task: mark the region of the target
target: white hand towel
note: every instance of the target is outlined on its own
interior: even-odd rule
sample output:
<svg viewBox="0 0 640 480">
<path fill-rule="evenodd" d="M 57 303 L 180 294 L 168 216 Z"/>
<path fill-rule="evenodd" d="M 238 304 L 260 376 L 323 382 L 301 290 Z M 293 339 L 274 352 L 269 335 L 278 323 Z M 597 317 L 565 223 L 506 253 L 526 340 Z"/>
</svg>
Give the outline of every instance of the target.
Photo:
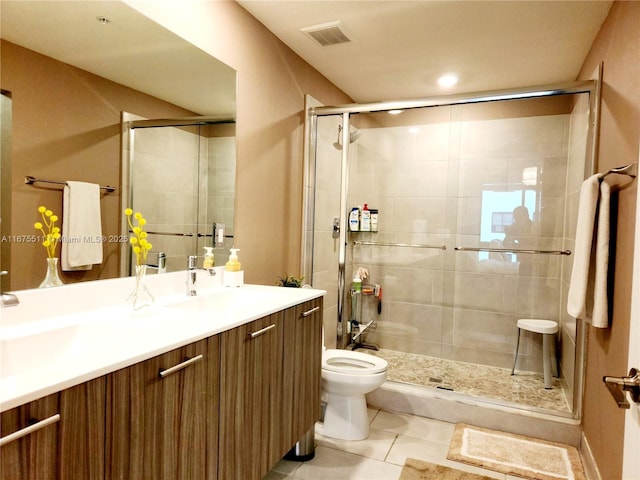
<svg viewBox="0 0 640 480">
<path fill-rule="evenodd" d="M 584 182 L 581 188 L 578 212 L 574 260 L 568 295 L 567 306 L 568 313 L 575 318 L 581 318 L 591 322 L 594 327 L 604 328 L 608 327 L 608 307 L 607 288 L 609 249 L 610 188 L 608 184 L 597 175 L 593 175 Z M 596 232 L 596 214 L 598 215 Z"/>
<path fill-rule="evenodd" d="M 595 255 L 595 274 L 593 296 L 593 309 L 590 322 L 594 327 L 605 328 L 609 327 L 608 278 L 609 252 L 610 244 L 610 187 L 604 179 L 600 183 L 600 199 L 598 209 L 598 213 Z"/>
<path fill-rule="evenodd" d="M 64 190 L 61 259 L 61 267 L 63 271 L 84 270 L 90 270 L 93 264 L 101 264 L 103 259 L 100 201 L 100 185 L 82 182 L 67 181 Z"/>
</svg>

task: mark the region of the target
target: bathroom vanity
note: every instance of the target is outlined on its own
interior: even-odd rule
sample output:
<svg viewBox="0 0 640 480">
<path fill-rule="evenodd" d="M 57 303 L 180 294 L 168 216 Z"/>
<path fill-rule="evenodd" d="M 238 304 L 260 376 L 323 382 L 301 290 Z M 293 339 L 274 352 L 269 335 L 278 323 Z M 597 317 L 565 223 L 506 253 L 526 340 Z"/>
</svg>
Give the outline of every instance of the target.
<svg viewBox="0 0 640 480">
<path fill-rule="evenodd" d="M 324 291 L 247 285 L 236 289 L 213 287 L 190 299 L 172 287 L 184 288 L 184 272 L 175 272 L 149 286 L 158 291 L 156 305 L 134 315 L 125 305 L 98 305 L 85 301 L 92 285 L 64 286 L 45 292 L 17 292 L 22 305 L 2 310 L 2 362 L 0 366 L 1 438 L 0 479 L 148 479 L 152 480 L 261 479 L 319 419 L 322 336 L 322 306 Z M 102 297 L 124 298 L 131 278 L 98 282 Z M 78 300 L 62 314 L 43 319 L 43 306 L 50 300 L 57 308 L 72 296 Z M 6 438 L 27 428 L 27 434 L 7 443 Z M 30 303 L 37 300 L 40 307 L 40 316 Z"/>
</svg>

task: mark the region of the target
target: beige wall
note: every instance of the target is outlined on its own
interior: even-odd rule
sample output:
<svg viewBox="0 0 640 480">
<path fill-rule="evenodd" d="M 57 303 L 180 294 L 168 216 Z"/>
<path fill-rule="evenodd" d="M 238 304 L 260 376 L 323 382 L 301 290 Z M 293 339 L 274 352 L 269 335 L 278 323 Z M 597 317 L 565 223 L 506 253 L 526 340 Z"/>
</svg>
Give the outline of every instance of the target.
<svg viewBox="0 0 640 480">
<path fill-rule="evenodd" d="M 623 375 L 627 373 L 627 361 L 629 337 L 631 292 L 637 181 L 630 187 L 620 192 L 617 219 L 613 312 L 610 329 L 589 329 L 588 334 L 586 380 L 584 398 L 583 429 L 603 479 L 614 480 L 621 479 L 624 419 L 624 410 L 618 409 L 602 382 L 603 375 Z M 604 62 L 600 140 L 597 169 L 601 172 L 613 167 L 637 162 L 640 133 L 640 2 L 626 2 L 615 2 L 585 61 L 579 79 L 587 79 L 600 62 Z"/>
<path fill-rule="evenodd" d="M 297 276 L 300 269 L 300 255 L 302 208 L 304 95 L 309 94 L 325 104 L 343 104 L 351 101 L 348 97 L 293 52 L 236 3 L 231 1 L 201 2 L 190 0 L 181 2 L 169 1 L 144 2 L 126 0 L 143 13 L 230 66 L 237 70 L 237 193 L 235 238 L 247 283 L 274 284 L 279 276 L 289 273 Z"/>
<path fill-rule="evenodd" d="M 32 224 L 38 220 L 37 207 L 44 204 L 62 218 L 62 189 L 41 184 L 37 187 L 24 184 L 25 174 L 52 180 L 74 180 L 98 183 L 118 187 L 120 182 L 120 112 L 125 109 L 151 118 L 194 115 L 188 111 L 11 43 L 2 41 L 2 88 L 12 93 L 12 222 L 11 231 L 14 238 L 26 238 L 37 233 Z M 11 244 L 11 290 L 37 287 L 44 277 L 46 255 L 42 246 L 32 242 L 16 241 Z M 119 243 L 107 240 L 103 246 L 103 264 L 85 272 L 68 272 L 61 274 L 65 283 L 118 276 L 119 258 Z M 120 190 L 101 197 L 102 232 L 107 238 L 116 237 L 120 227 Z"/>
</svg>

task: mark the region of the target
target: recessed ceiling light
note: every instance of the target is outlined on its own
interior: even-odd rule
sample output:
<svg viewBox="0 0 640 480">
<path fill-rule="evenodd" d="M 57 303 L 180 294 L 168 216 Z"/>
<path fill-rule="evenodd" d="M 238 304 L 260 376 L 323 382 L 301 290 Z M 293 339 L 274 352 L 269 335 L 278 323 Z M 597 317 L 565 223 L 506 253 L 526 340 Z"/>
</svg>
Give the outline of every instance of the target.
<svg viewBox="0 0 640 480">
<path fill-rule="evenodd" d="M 458 76 L 454 74 L 445 74 L 438 78 L 438 85 L 442 87 L 443 88 L 450 88 L 457 84 L 458 80 Z"/>
<path fill-rule="evenodd" d="M 404 111 L 399 109 L 398 109 L 388 110 L 388 114 L 393 115 L 398 115 L 402 113 Z"/>
</svg>

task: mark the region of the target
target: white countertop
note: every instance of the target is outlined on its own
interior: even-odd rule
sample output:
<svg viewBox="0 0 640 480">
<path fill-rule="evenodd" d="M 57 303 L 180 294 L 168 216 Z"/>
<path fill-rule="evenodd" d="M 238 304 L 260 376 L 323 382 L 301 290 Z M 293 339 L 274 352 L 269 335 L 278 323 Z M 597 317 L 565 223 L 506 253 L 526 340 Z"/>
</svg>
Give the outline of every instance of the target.
<svg viewBox="0 0 640 480">
<path fill-rule="evenodd" d="M 307 288 L 288 288 L 254 285 L 245 285 L 235 288 L 223 287 L 199 278 L 198 297 L 187 297 L 185 284 L 186 272 L 175 272 L 169 274 L 149 276 L 149 286 L 156 299 L 154 305 L 137 312 L 123 302 L 132 286 L 133 278 L 116 279 L 82 283 L 47 289 L 15 292 L 21 302 L 18 306 L 0 309 L 0 411 L 4 411 L 150 358 L 290 307 L 325 295 L 326 291 Z"/>
</svg>

